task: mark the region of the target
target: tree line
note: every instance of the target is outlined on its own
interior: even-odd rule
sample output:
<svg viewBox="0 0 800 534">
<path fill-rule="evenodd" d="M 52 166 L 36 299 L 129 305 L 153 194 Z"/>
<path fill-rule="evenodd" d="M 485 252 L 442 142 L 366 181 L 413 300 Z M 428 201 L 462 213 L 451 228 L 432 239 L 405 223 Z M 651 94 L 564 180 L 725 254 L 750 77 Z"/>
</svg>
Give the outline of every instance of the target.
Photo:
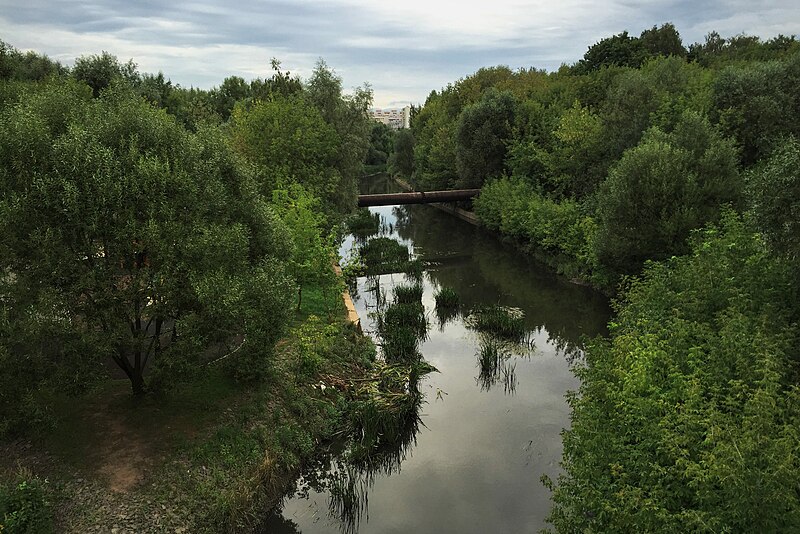
<svg viewBox="0 0 800 534">
<path fill-rule="evenodd" d="M 80 394 L 106 375 L 111 361 L 130 379 L 134 394 L 167 388 L 178 381 L 193 379 L 216 361 L 242 382 L 266 378 L 274 345 L 302 304 L 303 287 L 337 288 L 331 267 L 340 222 L 356 203 L 357 184 L 368 149 L 371 124 L 366 114 L 373 95 L 367 85 L 345 95 L 340 78 L 321 59 L 307 81 L 292 75 L 273 59 L 273 76 L 248 82 L 232 76 L 212 90 L 186 89 L 172 83 L 162 75 L 141 74 L 132 60 L 124 64 L 108 53 L 80 57 L 70 69 L 34 52 L 23 53 L 0 41 L 0 297 L 3 301 L 0 324 L 0 436 L 40 423 L 48 417 L 43 390 Z"/>
<path fill-rule="evenodd" d="M 424 189 L 481 187 L 473 209 L 487 228 L 504 234 L 571 277 L 580 278 L 618 295 L 610 338 L 590 341 L 576 368 L 583 385 L 571 396 L 572 425 L 564 434 L 563 475 L 544 482 L 554 490 L 551 523 L 559 532 L 786 532 L 800 529 L 800 441 L 797 415 L 800 348 L 798 335 L 800 271 L 797 266 L 800 218 L 800 44 L 793 35 L 764 40 L 746 34 L 723 39 L 717 32 L 686 48 L 673 24 L 662 24 L 635 36 L 622 32 L 591 45 L 581 60 L 553 71 L 488 67 L 430 94 L 392 156 L 403 163 L 395 169 Z"/>
</svg>

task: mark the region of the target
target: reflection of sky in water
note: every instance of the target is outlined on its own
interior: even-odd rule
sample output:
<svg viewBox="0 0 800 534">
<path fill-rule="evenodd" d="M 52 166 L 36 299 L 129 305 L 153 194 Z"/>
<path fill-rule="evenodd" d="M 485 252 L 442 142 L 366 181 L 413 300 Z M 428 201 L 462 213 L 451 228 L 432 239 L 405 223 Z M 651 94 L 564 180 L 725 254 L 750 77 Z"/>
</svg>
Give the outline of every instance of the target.
<svg viewBox="0 0 800 534">
<path fill-rule="evenodd" d="M 603 333 L 609 312 L 606 300 L 596 294 L 558 279 L 469 225 L 431 207 L 418 206 L 406 209 L 375 207 L 387 222 L 396 223 L 395 212 L 401 215 L 399 234 L 421 257 L 438 262 L 425 277 L 423 301 L 431 326 L 429 338 L 420 346 L 424 357 L 441 372 L 428 375 L 419 386 L 427 398 L 420 415 L 424 424 L 399 473 L 377 477 L 368 494 L 368 519 L 362 518 L 360 532 L 534 532 L 543 527 L 549 508 L 549 493 L 539 481 L 542 474 L 557 476 L 561 450 L 560 430 L 569 423 L 569 410 L 563 394 L 579 386 L 559 345 L 575 346 L 583 335 Z M 483 391 L 480 386 L 477 353 L 481 338 L 458 318 L 440 329 L 434 311 L 434 292 L 441 283 L 455 288 L 467 305 L 498 304 L 523 308 L 535 347 L 529 357 L 512 356 L 517 384 L 513 395 L 506 394 L 501 383 Z M 304 533 L 338 532 L 339 524 L 328 517 L 328 495 L 311 492 L 309 499 L 289 499 L 282 514 Z M 365 327 L 371 330 L 365 279 L 360 279 L 355 305 Z M 392 286 L 405 280 L 402 274 L 380 276 L 380 284 L 390 296 Z M 351 237 L 342 247 L 352 246 Z"/>
</svg>

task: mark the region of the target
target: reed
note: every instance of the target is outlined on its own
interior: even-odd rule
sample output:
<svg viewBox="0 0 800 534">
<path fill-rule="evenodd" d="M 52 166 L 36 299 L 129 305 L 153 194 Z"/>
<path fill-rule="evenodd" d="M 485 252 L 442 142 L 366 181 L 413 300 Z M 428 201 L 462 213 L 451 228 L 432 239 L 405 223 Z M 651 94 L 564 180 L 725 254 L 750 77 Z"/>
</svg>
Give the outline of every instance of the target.
<svg viewBox="0 0 800 534">
<path fill-rule="evenodd" d="M 401 285 L 395 286 L 393 290 L 395 303 L 403 304 L 412 304 L 421 302 L 423 293 L 423 288 L 421 284 L 416 283 L 411 285 Z"/>
<path fill-rule="evenodd" d="M 480 332 L 491 334 L 503 339 L 519 343 L 523 342 L 526 338 L 526 334 L 523 311 L 517 308 L 512 308 L 495 305 L 496 306 L 486 306 L 473 310 L 466 322 L 468 327 L 472 328 Z"/>
<path fill-rule="evenodd" d="M 454 289 L 447 287 L 442 287 L 434 294 L 435 303 L 437 309 L 450 309 L 457 308 L 460 303 L 460 298 L 458 294 Z"/>
</svg>

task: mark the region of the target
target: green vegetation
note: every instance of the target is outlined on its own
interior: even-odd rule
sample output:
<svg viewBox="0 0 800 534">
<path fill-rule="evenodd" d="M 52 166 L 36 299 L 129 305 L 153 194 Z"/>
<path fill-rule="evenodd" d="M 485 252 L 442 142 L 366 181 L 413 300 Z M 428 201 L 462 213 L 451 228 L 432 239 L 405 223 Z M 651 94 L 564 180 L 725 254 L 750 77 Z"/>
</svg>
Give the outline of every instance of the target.
<svg viewBox="0 0 800 534">
<path fill-rule="evenodd" d="M 499 338 L 518 343 L 524 340 L 526 333 L 523 310 L 515 308 L 510 308 L 497 305 L 476 308 L 472 310 L 466 321 L 467 325 L 479 332 L 493 335 Z"/>
<path fill-rule="evenodd" d="M 413 143 L 413 166 L 405 165 L 403 173 L 420 189 L 444 189 L 465 186 L 483 188 L 473 207 L 483 225 L 509 236 L 571 278 L 582 279 L 613 293 L 624 276 L 639 273 L 646 260 L 659 260 L 686 253 L 690 231 L 718 221 L 723 206 L 743 209 L 747 202 L 741 173 L 777 150 L 786 136 L 800 136 L 793 118 L 796 111 L 800 46 L 794 38 L 780 36 L 765 43 L 754 37 L 741 36 L 726 40 L 712 33 L 705 43 L 685 48 L 674 25 L 666 24 L 646 30 L 638 38 L 623 32 L 592 45 L 578 64 L 550 73 L 533 69 L 512 70 L 502 66 L 487 68 L 432 93 L 414 118 L 408 140 Z"/>
<path fill-rule="evenodd" d="M 412 285 L 398 285 L 393 288 L 394 299 L 396 303 L 403 304 L 409 304 L 420 303 L 423 295 L 423 288 L 421 284 L 416 283 Z"/>
<path fill-rule="evenodd" d="M 564 475 L 558 479 L 551 520 L 558 530 L 677 532 L 748 531 L 755 525 L 764 532 L 786 532 L 800 529 L 800 505 L 794 483 L 800 473 L 797 406 L 797 285 L 790 266 L 772 253 L 746 220 L 728 213 L 719 227 L 711 227 L 693 236 L 691 253 L 662 264 L 649 264 L 642 279 L 633 282 L 613 327 L 611 341 L 597 340 L 588 346 L 585 363 L 576 368 L 583 383 L 578 394 L 569 397 L 573 409 L 572 428 L 564 434 Z"/>
<path fill-rule="evenodd" d="M 450 309 L 459 307 L 460 299 L 458 293 L 453 289 L 449 287 L 442 287 L 434 294 L 435 304 L 437 309 Z"/>
<path fill-rule="evenodd" d="M 376 237 L 369 240 L 360 247 L 359 251 L 360 259 L 364 264 L 368 275 L 382 274 L 406 271 L 411 265 L 410 258 L 410 254 L 407 246 L 394 239 L 386 237 Z"/>
<path fill-rule="evenodd" d="M 626 31 L 593 44 L 579 62 L 550 73 L 531 69 L 485 68 L 430 95 L 412 122 L 413 159 L 410 180 L 422 190 L 468 185 L 482 188 L 473 208 L 484 226 L 508 237 L 571 278 L 583 280 L 619 296 L 618 316 L 611 324 L 611 339 L 591 341 L 576 368 L 583 385 L 569 397 L 573 412 L 571 429 L 564 434 L 563 474 L 557 482 L 546 480 L 555 493 L 550 520 L 558 532 L 737 532 L 744 531 L 785 532 L 800 529 L 800 508 L 794 483 L 800 468 L 797 429 L 798 280 L 800 155 L 798 126 L 800 41 L 782 35 L 766 41 L 744 34 L 726 40 L 715 33 L 686 49 L 672 23 L 631 36 Z M 479 382 L 488 388 L 502 376 L 503 348 L 491 337 L 478 351 Z M 468 319 L 476 330 L 517 336 L 525 328 L 498 310 L 480 310 Z"/>
<path fill-rule="evenodd" d="M 503 385 L 505 393 L 512 394 L 516 391 L 516 383 L 515 363 L 509 361 L 511 355 L 503 343 L 490 336 L 486 336 L 480 343 L 477 357 L 479 373 L 477 380 L 482 390 L 488 391 L 500 381 Z"/>
<path fill-rule="evenodd" d="M 0 480 L 0 532 L 7 534 L 40 533 L 51 532 L 53 527 L 50 506 L 47 501 L 44 489 L 46 482 L 25 471 L 21 471 L 5 480 Z"/>
<path fill-rule="evenodd" d="M 188 528 L 192 531 L 235 531 L 255 523 L 255 514 L 277 500 L 303 460 L 313 455 L 318 444 L 349 424 L 348 403 L 357 401 L 336 388 L 314 389 L 322 381 L 370 371 L 375 349 L 343 322 L 342 284 L 332 271 L 340 225 L 355 206 L 356 186 L 369 147 L 372 125 L 365 113 L 372 100 L 367 86 L 343 95 L 341 81 L 322 60 L 306 82 L 290 75 L 274 60 L 272 77 L 248 82 L 232 76 L 210 91 L 180 88 L 161 75 L 140 74 L 134 61 L 123 63 L 109 53 L 82 56 L 71 70 L 36 53 L 22 53 L 0 41 L 0 301 L 0 446 L 4 452 L 0 490 L 0 531 L 23 532 L 109 530 L 119 520 L 132 530 Z M 153 511 L 174 502 L 180 509 L 159 515 Z M 28 441 L 42 444 L 29 451 L 15 445 Z M 16 461 L 34 470 L 16 476 Z M 124 392 L 123 375 L 136 399 Z"/>
<path fill-rule="evenodd" d="M 348 232 L 358 238 L 364 239 L 378 234 L 380 227 L 380 215 L 377 213 L 371 213 L 368 208 L 360 208 L 352 215 L 347 220 L 347 226 Z"/>
</svg>

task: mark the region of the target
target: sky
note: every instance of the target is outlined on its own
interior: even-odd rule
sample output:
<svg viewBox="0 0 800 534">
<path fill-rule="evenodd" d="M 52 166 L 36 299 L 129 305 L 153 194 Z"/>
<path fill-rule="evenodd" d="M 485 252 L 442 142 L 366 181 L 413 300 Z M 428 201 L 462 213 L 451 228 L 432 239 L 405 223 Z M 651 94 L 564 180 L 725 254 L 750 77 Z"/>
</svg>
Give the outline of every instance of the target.
<svg viewBox="0 0 800 534">
<path fill-rule="evenodd" d="M 800 34 L 800 0 L 485 0 L 481 2 L 442 0 L 369 1 L 365 0 L 241 0 L 232 3 L 215 0 L 0 0 L 0 39 L 22 50 L 35 50 L 70 66 L 76 57 L 108 51 L 124 62 L 132 58 L 142 72 L 162 72 L 176 84 L 210 89 L 232 74 L 248 79 L 271 76 L 270 57 L 278 58 L 285 69 L 306 79 L 320 57 L 342 78 L 346 90 L 367 82 L 373 87 L 376 107 L 399 107 L 409 103 L 422 103 L 431 90 L 438 89 L 485 66 L 501 65 L 552 70 L 580 59 L 588 47 L 599 40 L 625 30 L 636 36 L 645 28 L 673 22 L 686 44 L 703 41 L 706 34 L 715 30 L 724 37 L 743 33 L 769 38 L 779 34 Z"/>
</svg>

